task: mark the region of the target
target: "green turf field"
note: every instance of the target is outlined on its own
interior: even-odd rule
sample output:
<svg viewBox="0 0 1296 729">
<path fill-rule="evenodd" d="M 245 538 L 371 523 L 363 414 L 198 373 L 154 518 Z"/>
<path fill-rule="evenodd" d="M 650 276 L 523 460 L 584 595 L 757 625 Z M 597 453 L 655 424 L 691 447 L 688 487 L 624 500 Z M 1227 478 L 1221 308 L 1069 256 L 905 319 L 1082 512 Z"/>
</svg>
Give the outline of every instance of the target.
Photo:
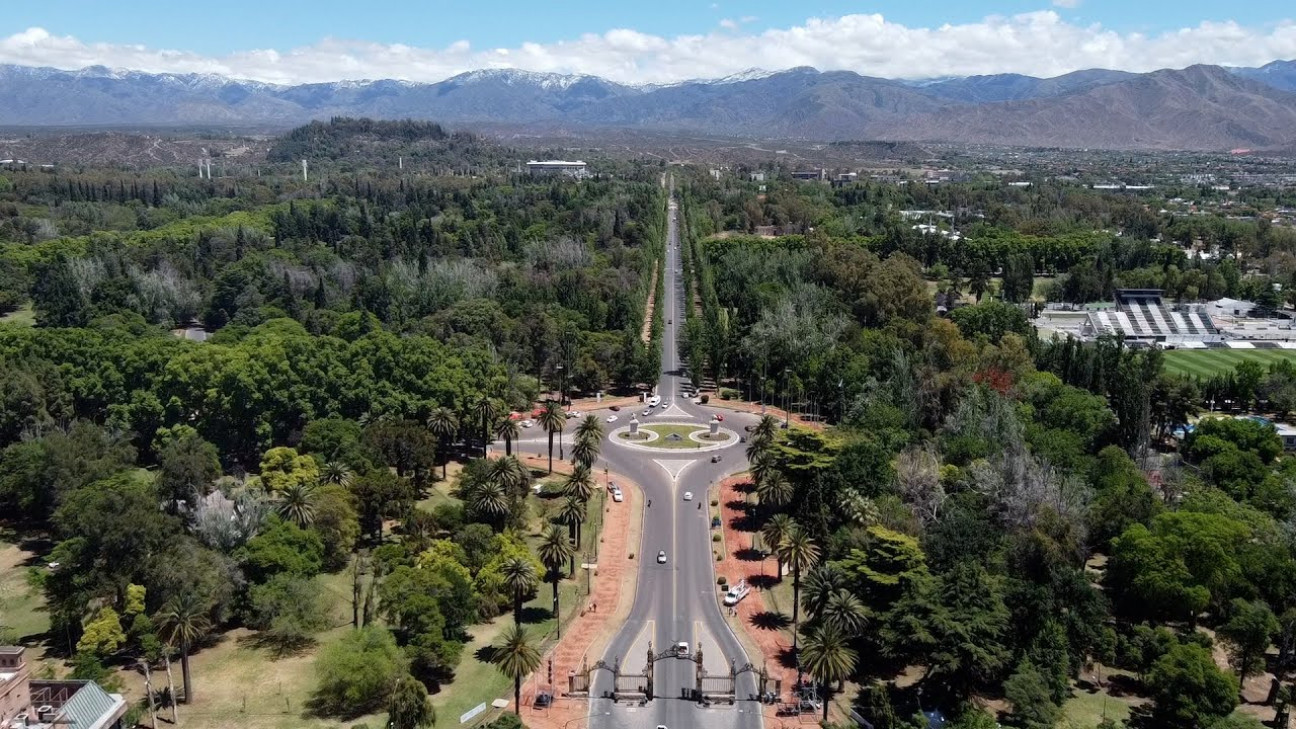
<svg viewBox="0 0 1296 729">
<path fill-rule="evenodd" d="M 1189 350 L 1178 349 L 1165 351 L 1165 371 L 1175 374 L 1182 374 L 1206 378 L 1222 372 L 1230 371 L 1238 364 L 1246 360 L 1255 360 L 1267 368 L 1270 363 L 1284 359 L 1296 362 L 1296 350 L 1268 349 L 1253 349 L 1249 350 L 1223 349 Z"/>
</svg>

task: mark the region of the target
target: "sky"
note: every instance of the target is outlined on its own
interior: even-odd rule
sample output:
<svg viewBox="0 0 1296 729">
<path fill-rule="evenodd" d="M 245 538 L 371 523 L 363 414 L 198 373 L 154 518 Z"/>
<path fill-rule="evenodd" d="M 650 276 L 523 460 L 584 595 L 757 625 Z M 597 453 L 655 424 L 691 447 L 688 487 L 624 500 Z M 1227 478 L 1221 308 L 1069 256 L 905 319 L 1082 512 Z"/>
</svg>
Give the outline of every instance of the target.
<svg viewBox="0 0 1296 729">
<path fill-rule="evenodd" d="M 1144 71 L 1203 63 L 1248 66 L 1296 58 L 1296 4 L 1271 0 L 913 0 L 718 0 L 630 2 L 619 0 L 222 0 L 196 12 L 194 0 L 42 0 L 0 0 L 0 63 L 75 69 L 95 65 L 152 72 L 211 73 L 283 84 L 358 79 L 390 78 L 429 82 L 478 68 L 515 68 L 543 72 L 591 74 L 626 83 L 659 83 L 721 77 L 755 68 L 774 70 L 805 66 L 885 77 L 915 79 L 1013 72 L 1046 77 L 1094 67 Z"/>
</svg>

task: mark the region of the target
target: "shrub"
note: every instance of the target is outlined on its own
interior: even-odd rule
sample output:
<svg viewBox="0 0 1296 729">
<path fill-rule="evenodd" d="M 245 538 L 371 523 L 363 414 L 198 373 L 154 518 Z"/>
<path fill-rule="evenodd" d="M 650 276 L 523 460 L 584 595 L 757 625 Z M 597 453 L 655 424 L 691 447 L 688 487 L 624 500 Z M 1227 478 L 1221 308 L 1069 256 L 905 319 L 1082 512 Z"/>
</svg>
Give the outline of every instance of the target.
<svg viewBox="0 0 1296 729">
<path fill-rule="evenodd" d="M 712 535 L 712 541 L 717 543 L 721 541 L 721 535 L 718 533 L 716 533 Z"/>
<path fill-rule="evenodd" d="M 316 711 L 324 715 L 337 715 L 345 718 L 356 717 L 375 712 L 382 707 L 397 679 L 406 673 L 406 659 L 388 630 L 377 626 L 368 626 L 349 633 L 338 642 L 327 646 L 321 652 L 315 662 L 318 685 L 312 702 Z"/>
<path fill-rule="evenodd" d="M 701 402 L 701 404 L 707 404 L 709 401 L 709 395 L 707 394 L 702 394 L 700 398 Z"/>
<path fill-rule="evenodd" d="M 739 393 L 736 389 L 728 388 L 720 388 L 718 392 L 720 399 L 727 400 L 737 399 L 739 397 Z"/>
<path fill-rule="evenodd" d="M 727 577 L 720 575 L 717 580 L 717 584 L 724 587 L 727 583 Z"/>
</svg>

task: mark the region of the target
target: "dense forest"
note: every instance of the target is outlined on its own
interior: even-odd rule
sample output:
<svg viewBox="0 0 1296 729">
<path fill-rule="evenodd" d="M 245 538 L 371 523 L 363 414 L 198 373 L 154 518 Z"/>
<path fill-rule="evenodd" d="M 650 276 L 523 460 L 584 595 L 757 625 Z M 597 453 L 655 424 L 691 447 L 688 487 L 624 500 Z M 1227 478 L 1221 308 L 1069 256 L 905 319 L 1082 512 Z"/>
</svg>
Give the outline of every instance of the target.
<svg viewBox="0 0 1296 729">
<path fill-rule="evenodd" d="M 417 142 L 463 166 L 491 167 L 491 175 L 388 174 L 325 164 L 309 183 L 289 168 L 263 177 L 196 179 L 163 169 L 152 173 L 15 171 L 0 178 L 0 401 L 0 511 L 6 531 L 44 548 L 32 577 L 49 608 L 44 650 L 71 665 L 72 675 L 118 686 L 120 672 L 170 656 L 183 661 L 183 701 L 202 695 L 201 675 L 191 676 L 189 656 L 233 629 L 249 629 L 285 655 L 319 644 L 312 715 L 345 719 L 387 711 L 424 727 L 426 696 L 453 681 L 470 628 L 511 610 L 518 625 L 510 666 L 525 665 L 540 636 L 522 633 L 523 611 L 545 580 L 553 583 L 554 606 L 539 613 L 551 631 L 576 553 L 592 544 L 580 525 L 597 514 L 591 470 L 601 436 L 598 422 L 581 425 L 572 446 L 573 474 L 536 473 L 511 456 L 485 461 L 485 443 L 519 438 L 517 412 L 547 400 L 537 425 L 552 434 L 563 431 L 567 417 L 557 401 L 656 379 L 658 338 L 640 338 L 664 244 L 665 194 L 656 171 L 583 180 L 529 178 L 491 160 L 516 157 L 513 151 L 431 125 L 337 120 L 290 133 L 277 146 L 283 156 L 344 157 L 350 145 Z M 325 642 L 341 602 L 354 634 Z M 0 644 L 35 638 L 13 632 L 0 612 Z"/>
<path fill-rule="evenodd" d="M 1171 297 L 1248 296 L 1292 280 L 1296 237 L 1288 231 L 1218 219 L 1194 221 L 1192 231 L 1147 215 L 1143 204 L 1077 189 L 1025 192 L 1000 186 L 900 187 L 866 183 L 841 186 L 775 182 L 770 192 L 698 176 L 682 188 L 689 306 L 685 346 L 695 381 L 716 384 L 721 396 L 766 402 L 835 424 L 821 433 L 767 420 L 747 445 L 763 544 L 792 572 L 803 669 L 831 691 L 845 678 L 861 686 L 855 708 L 878 727 L 927 727 L 917 711 L 939 706 L 957 727 L 1089 726 L 1062 709 L 1084 693 L 1118 690 L 1142 697 L 1124 721 L 1138 727 L 1253 727 L 1261 706 L 1285 728 L 1296 626 L 1296 473 L 1271 425 L 1250 419 L 1202 419 L 1177 449 L 1169 437 L 1205 409 L 1206 397 L 1232 395 L 1245 406 L 1290 411 L 1291 362 L 1266 370 L 1253 362 L 1206 382 L 1164 373 L 1162 351 L 1128 348 L 1119 341 L 1040 341 L 1020 304 L 1031 299 L 1035 276 L 1058 274 L 1051 291 L 1068 291 L 1075 279 L 1096 275 L 1094 290 L 1072 300 L 1099 300 L 1120 285 L 1159 286 L 1190 280 Z M 967 238 L 924 235 L 897 214 L 898 209 L 958 210 Z M 1205 241 L 1240 254 L 1217 262 L 1193 261 L 1167 241 L 1177 236 Z M 946 317 L 936 316 L 932 294 L 951 291 L 967 298 Z M 782 226 L 778 237 L 748 236 L 758 224 Z M 999 718 L 982 708 L 1001 700 Z"/>
</svg>

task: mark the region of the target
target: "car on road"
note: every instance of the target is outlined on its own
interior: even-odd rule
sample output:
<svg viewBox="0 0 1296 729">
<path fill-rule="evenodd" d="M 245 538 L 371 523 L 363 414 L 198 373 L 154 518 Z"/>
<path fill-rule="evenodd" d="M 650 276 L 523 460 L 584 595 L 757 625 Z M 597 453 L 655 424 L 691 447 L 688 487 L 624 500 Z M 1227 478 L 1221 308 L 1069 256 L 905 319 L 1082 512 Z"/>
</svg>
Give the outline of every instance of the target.
<svg viewBox="0 0 1296 729">
<path fill-rule="evenodd" d="M 657 555 L 657 562 L 660 564 L 664 564 L 667 560 L 666 553 L 664 550 L 660 550 Z"/>
<path fill-rule="evenodd" d="M 619 488 L 612 490 L 612 495 L 613 501 L 619 503 L 624 501 L 623 492 Z"/>
<path fill-rule="evenodd" d="M 691 491 L 686 491 L 683 495 L 683 501 L 693 501 L 693 495 Z"/>
<path fill-rule="evenodd" d="M 676 644 L 676 652 L 679 657 L 684 658 L 689 658 L 689 643 L 685 641 L 681 641 Z"/>
<path fill-rule="evenodd" d="M 655 407 L 661 403 L 661 397 L 657 395 L 653 395 L 647 402 L 649 407 Z"/>
<path fill-rule="evenodd" d="M 573 410 L 566 413 L 567 418 L 578 418 L 582 416 L 581 412 L 577 410 Z"/>
<path fill-rule="evenodd" d="M 651 408 L 646 408 L 642 411 L 641 415 L 645 416 L 649 416 L 653 413 Z"/>
<path fill-rule="evenodd" d="M 520 427 L 525 428 L 530 428 L 535 425 L 535 421 L 530 419 L 526 419 L 519 423 Z"/>
<path fill-rule="evenodd" d="M 668 319 L 668 324 L 673 324 L 673 319 Z"/>
<path fill-rule="evenodd" d="M 724 420 L 724 415 L 719 413 L 717 413 L 713 416 L 715 417 L 717 421 L 723 422 Z"/>
<path fill-rule="evenodd" d="M 611 414 L 606 417 L 606 423 L 612 423 L 617 422 L 618 418 L 615 414 Z"/>
<path fill-rule="evenodd" d="M 717 463 L 721 461 L 722 460 L 722 456 L 718 454 L 713 456 L 712 455 L 711 462 L 713 463 Z"/>
</svg>

